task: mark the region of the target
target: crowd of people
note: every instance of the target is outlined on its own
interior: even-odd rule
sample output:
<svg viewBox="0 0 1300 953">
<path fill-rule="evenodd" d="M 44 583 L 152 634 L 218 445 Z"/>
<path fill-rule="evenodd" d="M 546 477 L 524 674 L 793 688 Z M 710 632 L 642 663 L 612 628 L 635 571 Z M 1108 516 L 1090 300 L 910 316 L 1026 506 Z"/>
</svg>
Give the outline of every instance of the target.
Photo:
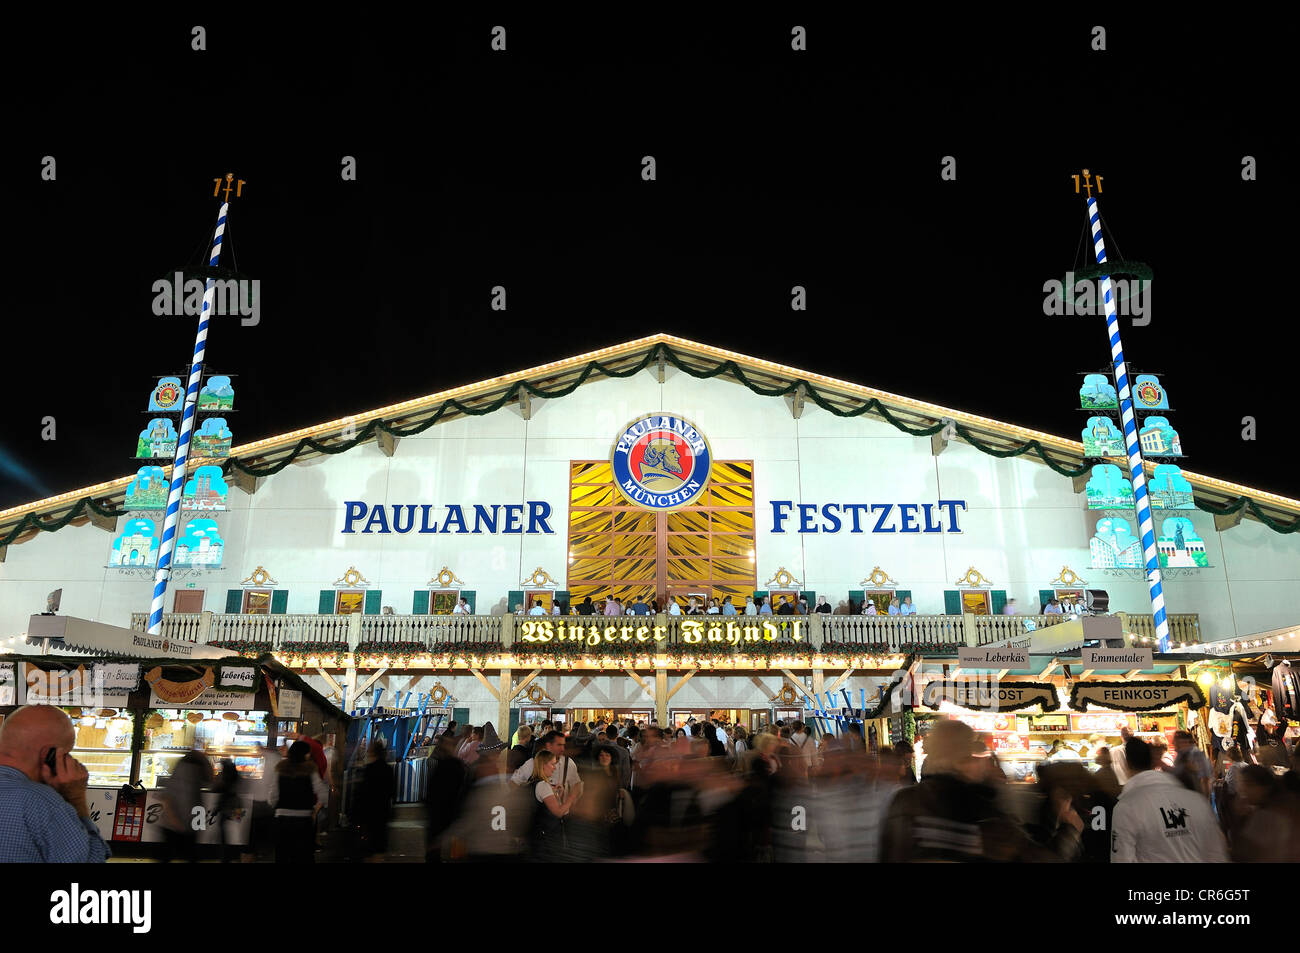
<svg viewBox="0 0 1300 953">
<path fill-rule="evenodd" d="M 841 734 L 816 734 L 802 722 L 771 724 L 752 734 L 743 727 L 708 718 L 665 731 L 660 725 L 634 721 L 525 726 L 507 743 L 491 726 L 452 726 L 435 739 L 428 766 L 428 857 L 430 861 L 587 861 L 618 858 L 756 862 L 921 861 L 1207 862 L 1300 860 L 1300 784 L 1284 745 L 1272 754 L 1279 771 L 1226 754 L 1214 769 L 1188 733 L 1179 732 L 1173 754 L 1134 736 L 1098 751 L 1095 772 L 1078 760 L 1052 757 L 1039 767 L 1036 784 L 1010 783 L 983 739 L 959 720 L 939 720 L 925 736 L 918 780 L 912 747 L 905 742 L 871 751 L 855 724 Z"/>
<path fill-rule="evenodd" d="M 1247 754 L 1234 744 L 1209 759 L 1187 731 L 1176 732 L 1173 748 L 1124 733 L 1122 744 L 1093 751 L 1094 771 L 1061 748 L 1037 766 L 1035 784 L 1010 782 L 984 739 L 960 720 L 936 719 L 914 749 L 906 742 L 874 749 L 854 723 L 838 734 L 819 732 L 800 721 L 767 725 L 757 732 L 710 717 L 672 728 L 641 721 L 525 725 L 507 742 L 491 724 L 451 726 L 432 740 L 427 766 L 427 860 L 572 862 L 623 859 L 765 862 L 858 861 L 1275 862 L 1300 860 L 1300 780 L 1282 727 L 1264 733 Z M 103 861 L 110 853 L 89 815 L 86 770 L 70 754 L 75 734 L 67 714 L 47 705 L 16 710 L 0 727 L 0 861 Z M 276 862 L 312 862 L 335 775 L 330 755 L 316 739 L 300 737 L 279 752 L 269 750 L 254 798 L 253 838 L 238 850 L 249 860 L 260 849 L 273 848 Z M 218 810 L 233 807 L 241 790 L 231 764 L 213 776 L 209 758 L 197 751 L 181 760 L 163 792 L 169 857 L 194 860 L 192 812 L 206 789 L 218 792 Z M 379 740 L 370 743 L 349 813 L 361 860 L 384 858 L 395 793 L 393 766 Z"/>
</svg>

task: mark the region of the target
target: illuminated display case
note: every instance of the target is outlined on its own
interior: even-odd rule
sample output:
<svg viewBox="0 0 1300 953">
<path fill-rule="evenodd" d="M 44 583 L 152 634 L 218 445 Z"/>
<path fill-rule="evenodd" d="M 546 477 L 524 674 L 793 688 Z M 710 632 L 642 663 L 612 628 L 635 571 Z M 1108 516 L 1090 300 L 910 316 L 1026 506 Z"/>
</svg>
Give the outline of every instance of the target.
<svg viewBox="0 0 1300 953">
<path fill-rule="evenodd" d="M 71 754 L 88 769 L 88 786 L 116 788 L 131 781 L 132 743 L 135 716 L 131 712 L 112 709 L 64 708 L 76 727 L 76 739 Z"/>
<path fill-rule="evenodd" d="M 261 748 L 267 743 L 266 714 L 259 712 L 244 713 L 179 709 L 175 710 L 157 710 L 147 722 L 154 727 L 146 727 L 144 749 L 141 754 L 140 781 L 148 789 L 160 787 L 172 774 L 176 765 L 187 752 L 198 746 L 211 761 L 214 774 L 218 773 L 222 759 L 230 758 L 243 778 L 252 780 L 261 779 L 263 763 Z"/>
</svg>

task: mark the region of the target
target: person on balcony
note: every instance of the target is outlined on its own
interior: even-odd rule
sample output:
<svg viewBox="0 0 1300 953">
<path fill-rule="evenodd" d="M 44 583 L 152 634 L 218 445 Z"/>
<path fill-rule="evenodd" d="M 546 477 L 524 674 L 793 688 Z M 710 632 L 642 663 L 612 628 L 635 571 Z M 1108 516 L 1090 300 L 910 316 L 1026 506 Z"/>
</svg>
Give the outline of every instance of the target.
<svg viewBox="0 0 1300 953">
<path fill-rule="evenodd" d="M 824 594 L 818 594 L 817 601 L 814 611 L 821 614 L 832 614 L 832 608 L 829 603 Z"/>
<path fill-rule="evenodd" d="M 902 615 L 913 615 L 917 614 L 916 608 L 912 602 L 911 597 L 907 595 L 904 599 L 900 610 Z"/>
<path fill-rule="evenodd" d="M 892 598 L 888 607 L 888 614 L 892 616 L 901 615 L 901 609 L 899 601 L 896 597 Z"/>
<path fill-rule="evenodd" d="M 776 615 L 787 616 L 795 614 L 795 609 L 792 597 L 787 596 L 776 611 Z"/>
<path fill-rule="evenodd" d="M 758 615 L 763 616 L 771 616 L 773 613 L 767 597 L 762 597 L 759 602 Z"/>
<path fill-rule="evenodd" d="M 1058 599 L 1053 598 L 1044 606 L 1043 614 L 1048 615 L 1062 615 L 1064 614 Z"/>
<path fill-rule="evenodd" d="M 1003 610 L 1003 615 L 1015 615 L 1017 611 L 1015 605 L 1015 599 L 1009 599 L 1006 603 Z"/>
<path fill-rule="evenodd" d="M 869 598 L 864 601 L 864 605 L 861 614 L 870 616 L 874 616 L 878 615 L 878 611 L 875 602 Z"/>
<path fill-rule="evenodd" d="M 471 612 L 467 599 L 461 597 L 452 611 L 452 614 L 470 614 Z"/>
<path fill-rule="evenodd" d="M 682 614 L 680 604 L 674 599 L 670 599 L 667 614 L 671 616 L 681 616 Z"/>
<path fill-rule="evenodd" d="M 534 599 L 528 614 L 531 616 L 545 616 L 547 612 L 540 599 Z"/>
<path fill-rule="evenodd" d="M 734 603 L 730 598 L 725 598 L 722 603 L 722 615 L 727 616 L 736 616 L 737 612 Z"/>
</svg>

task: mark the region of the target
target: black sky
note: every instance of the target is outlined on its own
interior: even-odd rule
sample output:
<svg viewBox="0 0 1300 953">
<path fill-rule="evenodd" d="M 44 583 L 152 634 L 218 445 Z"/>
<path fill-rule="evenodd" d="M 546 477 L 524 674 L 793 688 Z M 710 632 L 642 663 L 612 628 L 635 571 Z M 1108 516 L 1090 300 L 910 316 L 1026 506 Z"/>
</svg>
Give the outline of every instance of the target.
<svg viewBox="0 0 1300 953">
<path fill-rule="evenodd" d="M 642 21 L 520 19 L 510 16 L 294 23 L 206 19 L 208 51 L 190 50 L 190 20 L 106 20 L 87 31 L 49 20 L 19 38 L 44 66 L 43 79 L 14 82 L 5 173 L 10 251 L 0 443 L 0 508 L 127 474 L 153 377 L 185 372 L 195 320 L 152 315 L 152 281 L 198 259 L 215 223 L 211 178 L 232 169 L 250 185 L 232 208 L 225 260 L 262 283 L 261 324 L 216 320 L 207 347 L 210 370 L 236 374 L 236 444 L 662 330 L 1076 439 L 1078 372 L 1105 368 L 1109 355 L 1102 319 L 1043 316 L 1043 283 L 1080 264 L 1085 212 L 1068 179 L 1084 165 L 1106 176 L 1102 212 L 1123 256 L 1149 263 L 1159 278 L 1149 326 L 1121 325 L 1131 369 L 1162 372 L 1191 470 L 1300 498 L 1300 479 L 1290 467 L 1294 341 L 1281 223 L 1293 219 L 1295 183 L 1280 148 L 1291 111 L 1282 87 L 1285 35 L 1273 24 L 1136 23 L 1097 14 L 1073 19 L 858 21 L 794 14 L 739 23 L 646 13 Z M 807 26 L 809 51 L 790 51 L 790 27 Z M 790 312 L 790 287 L 807 287 L 808 312 Z M 495 23 L 507 26 L 507 53 L 488 49 Z M 1107 51 L 1089 50 L 1093 23 L 1107 26 Z M 39 180 L 42 156 L 57 157 L 57 182 Z M 957 157 L 957 182 L 939 180 L 942 156 Z M 507 313 L 490 310 L 491 287 L 507 287 Z M 1241 181 L 1242 156 L 1257 157 L 1259 181 Z M 357 157 L 358 181 L 340 180 L 342 156 Z M 658 181 L 641 181 L 641 156 L 656 157 Z M 1257 418 L 1258 440 L 1241 440 L 1244 416 Z M 57 419 L 57 440 L 41 440 L 43 417 Z"/>
</svg>

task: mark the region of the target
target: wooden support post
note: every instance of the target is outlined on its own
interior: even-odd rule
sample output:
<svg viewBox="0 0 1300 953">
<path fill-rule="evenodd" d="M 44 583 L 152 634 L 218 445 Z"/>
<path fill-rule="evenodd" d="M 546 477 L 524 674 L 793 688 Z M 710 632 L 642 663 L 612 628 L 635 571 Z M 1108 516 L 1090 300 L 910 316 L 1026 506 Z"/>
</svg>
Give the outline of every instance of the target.
<svg viewBox="0 0 1300 953">
<path fill-rule="evenodd" d="M 825 688 L 825 693 L 833 693 L 839 689 L 854 673 L 855 669 L 850 668 L 837 677 L 830 685 Z"/>
<path fill-rule="evenodd" d="M 346 712 L 351 710 L 356 707 L 357 689 L 356 690 L 357 674 L 356 666 L 350 666 L 346 669 L 345 678 L 345 691 L 342 705 L 340 707 Z"/>
<path fill-rule="evenodd" d="M 522 417 L 526 421 L 531 420 L 533 408 L 531 394 L 521 386 L 518 395 L 518 409 Z"/>
<path fill-rule="evenodd" d="M 377 670 L 373 673 L 359 686 L 355 690 L 354 699 L 358 698 L 368 690 L 379 678 L 387 673 L 387 668 Z"/>
<path fill-rule="evenodd" d="M 1072 485 L 1075 493 L 1081 493 L 1085 492 L 1087 483 L 1091 475 L 1091 469 L 1083 474 L 1072 478 Z"/>
<path fill-rule="evenodd" d="M 1089 678 L 1093 674 L 1095 670 L 1089 669 L 1083 671 L 1080 675 L 1077 681 L 1083 681 Z"/>
<path fill-rule="evenodd" d="M 1059 664 L 1059 659 L 1054 657 L 1038 676 L 1039 679 L 1044 679 L 1050 676 Z"/>
<path fill-rule="evenodd" d="M 799 694 L 801 694 L 804 698 L 811 699 L 809 692 L 794 674 L 789 669 L 781 669 L 782 674 L 786 677 Z"/>
<path fill-rule="evenodd" d="M 513 687 L 510 691 L 509 697 L 512 702 L 516 698 L 542 673 L 543 669 L 537 668 L 531 673 L 521 682 Z"/>
<path fill-rule="evenodd" d="M 1214 515 L 1214 524 L 1216 532 L 1223 532 L 1237 526 L 1242 521 L 1247 507 L 1243 506 L 1234 513 L 1221 515 L 1219 514 Z"/>
<path fill-rule="evenodd" d="M 973 647 L 978 645 L 978 631 L 976 623 L 976 615 L 973 613 L 967 613 L 963 612 L 962 617 L 964 630 L 967 646 Z"/>
<path fill-rule="evenodd" d="M 498 717 L 497 731 L 500 738 L 504 735 L 504 739 L 509 745 L 510 741 L 509 725 L 511 703 L 514 696 L 511 690 L 512 674 L 510 669 L 501 669 L 499 674 Z"/>
<path fill-rule="evenodd" d="M 337 681 L 327 672 L 321 666 L 316 666 L 316 671 L 332 688 L 334 693 L 341 697 L 343 690 Z"/>
<path fill-rule="evenodd" d="M 387 457 L 393 457 L 399 438 L 377 427 L 376 430 L 376 442 L 381 452 Z"/>
<path fill-rule="evenodd" d="M 666 732 L 668 728 L 667 705 L 668 699 L 667 680 L 668 674 L 665 669 L 659 668 L 655 670 L 655 690 L 654 694 L 657 720 L 660 727 Z"/>
<path fill-rule="evenodd" d="M 942 432 L 931 435 L 930 439 L 931 445 L 932 456 L 938 456 L 945 450 L 948 445 L 948 441 L 943 437 Z"/>
<path fill-rule="evenodd" d="M 0 546 L 0 563 L 4 563 L 7 555 L 8 545 Z"/>
<path fill-rule="evenodd" d="M 666 369 L 666 361 L 662 354 L 657 358 L 657 367 L 656 372 L 657 382 L 661 384 L 665 383 Z"/>
</svg>

